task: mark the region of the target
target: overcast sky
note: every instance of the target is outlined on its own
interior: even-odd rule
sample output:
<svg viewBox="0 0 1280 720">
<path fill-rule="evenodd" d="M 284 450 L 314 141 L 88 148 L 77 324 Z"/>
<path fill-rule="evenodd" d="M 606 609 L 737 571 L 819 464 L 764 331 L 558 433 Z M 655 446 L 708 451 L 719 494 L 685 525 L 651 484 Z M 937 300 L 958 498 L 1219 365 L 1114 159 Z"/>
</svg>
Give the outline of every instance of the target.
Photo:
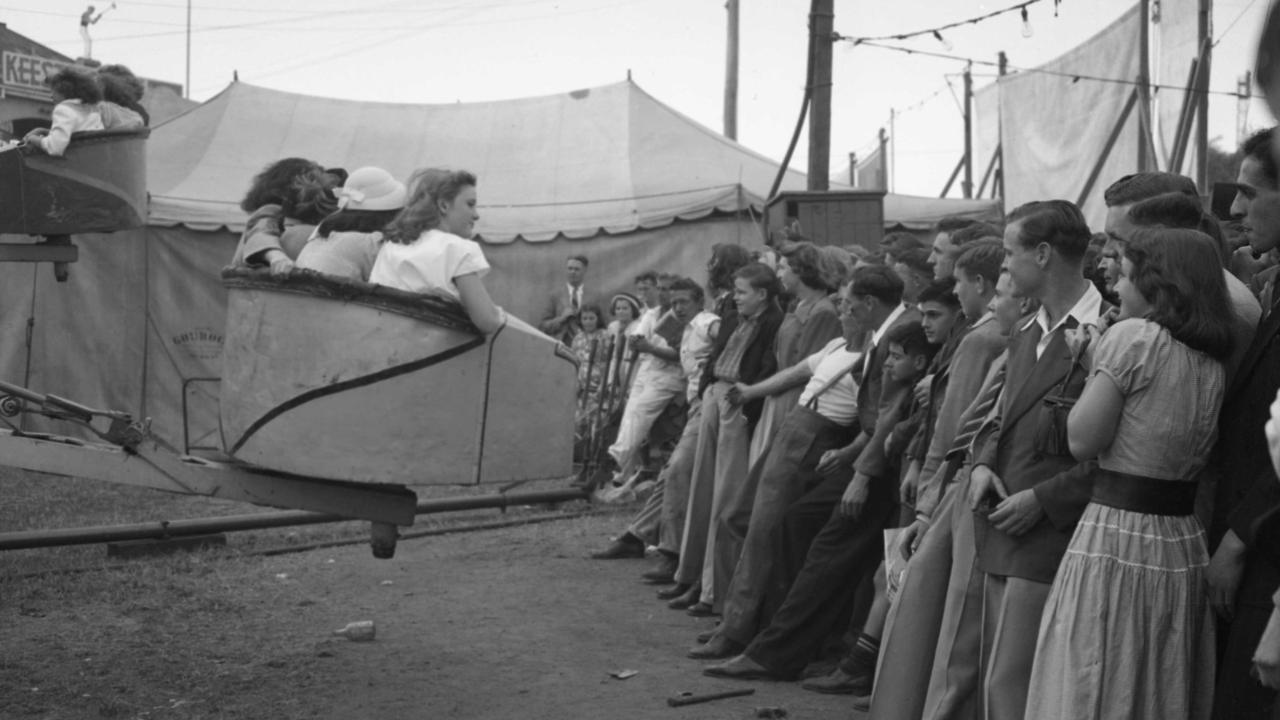
<svg viewBox="0 0 1280 720">
<path fill-rule="evenodd" d="M 203 101 L 223 89 L 237 70 L 242 81 L 282 90 L 342 98 L 415 103 L 464 102 L 549 94 L 622 81 L 627 75 L 661 101 L 715 130 L 722 129 L 726 18 L 723 0 L 402 0 L 359 3 L 330 0 L 192 0 L 190 97 Z M 896 124 L 896 191 L 936 196 L 963 149 L 959 100 L 961 61 L 915 56 L 837 43 L 834 56 L 832 167 L 839 166 L 848 152 L 867 152 L 894 107 L 902 111 Z M 803 92 L 809 3 L 804 0 L 741 0 L 739 141 L 764 155 L 780 159 L 790 138 Z M 1061 0 L 1056 19 L 1052 0 L 1029 7 L 1032 35 L 1026 39 L 1017 12 L 944 33 L 950 51 L 930 36 L 898 43 L 920 49 L 991 61 L 1003 49 L 1014 67 L 1042 64 L 1088 38 L 1132 7 L 1130 0 Z M 182 0 L 119 1 L 93 29 L 95 59 L 129 65 L 138 74 L 181 83 L 185 81 L 187 6 Z M 850 36 L 891 35 L 934 27 L 1010 6 L 1018 0 L 836 0 L 835 31 Z M 1256 37 L 1269 0 L 1215 0 L 1212 90 L 1235 91 L 1237 77 L 1251 67 Z M 0 22 L 73 58 L 82 54 L 77 21 L 86 4 L 55 0 L 0 0 Z M 1210 134 L 1227 150 L 1235 147 L 1237 103 L 1233 97 L 1212 96 Z M 1249 117 L 1252 128 L 1271 124 L 1262 103 L 1253 103 Z M 803 139 L 792 164 L 803 171 L 808 161 Z"/>
</svg>

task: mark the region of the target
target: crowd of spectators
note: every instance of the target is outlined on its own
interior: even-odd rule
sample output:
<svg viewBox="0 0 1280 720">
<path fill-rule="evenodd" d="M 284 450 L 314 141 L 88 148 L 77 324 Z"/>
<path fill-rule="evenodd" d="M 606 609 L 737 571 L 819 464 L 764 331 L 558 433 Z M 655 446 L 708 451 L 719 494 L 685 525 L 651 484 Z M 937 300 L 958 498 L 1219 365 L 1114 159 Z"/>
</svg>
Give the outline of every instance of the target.
<svg viewBox="0 0 1280 720">
<path fill-rule="evenodd" d="M 1195 183 L 1174 173 L 1144 172 L 1118 179 L 1107 190 L 1105 232 L 1093 233 L 1075 204 L 1054 199 L 1013 209 L 1002 227 L 960 218 L 945 218 L 929 237 L 894 231 L 871 253 L 814 245 L 793 234 L 754 258 L 732 245 L 715 248 L 704 289 L 690 277 L 669 278 L 668 296 L 647 305 L 632 344 L 649 368 L 665 363 L 661 382 L 636 372 L 622 419 L 630 431 L 611 448 L 620 485 L 633 482 L 647 418 L 678 406 L 685 428 L 638 512 L 596 559 L 655 558 L 642 577 L 671 608 L 719 620 L 686 651 L 711 677 L 797 681 L 816 692 L 847 693 L 874 718 L 1274 718 L 1280 667 L 1280 487 L 1263 430 L 1280 386 L 1280 314 L 1273 313 L 1280 206 L 1272 131 L 1246 142 L 1232 222 L 1220 223 L 1204 210 Z"/>
</svg>

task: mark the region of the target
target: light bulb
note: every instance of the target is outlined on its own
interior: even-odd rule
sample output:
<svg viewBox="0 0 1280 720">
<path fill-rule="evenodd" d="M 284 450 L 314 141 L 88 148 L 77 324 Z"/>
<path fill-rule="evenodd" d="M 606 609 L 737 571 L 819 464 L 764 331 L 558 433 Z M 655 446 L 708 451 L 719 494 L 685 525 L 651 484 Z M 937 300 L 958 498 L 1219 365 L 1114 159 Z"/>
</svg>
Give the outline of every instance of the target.
<svg viewBox="0 0 1280 720">
<path fill-rule="evenodd" d="M 932 33 L 936 40 L 941 43 L 945 50 L 949 52 L 955 49 L 951 42 L 946 39 L 939 31 L 935 30 Z"/>
<path fill-rule="evenodd" d="M 1029 14 L 1027 9 L 1024 5 L 1021 9 L 1022 27 L 1021 33 L 1024 38 L 1030 38 L 1033 34 L 1033 29 L 1029 20 Z"/>
</svg>

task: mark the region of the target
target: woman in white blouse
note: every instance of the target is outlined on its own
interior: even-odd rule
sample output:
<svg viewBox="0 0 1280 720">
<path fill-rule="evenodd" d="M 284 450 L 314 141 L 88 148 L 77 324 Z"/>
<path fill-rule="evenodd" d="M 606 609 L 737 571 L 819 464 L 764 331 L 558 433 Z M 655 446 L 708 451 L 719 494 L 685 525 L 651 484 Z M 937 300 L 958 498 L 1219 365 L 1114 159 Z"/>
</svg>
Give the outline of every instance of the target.
<svg viewBox="0 0 1280 720">
<path fill-rule="evenodd" d="M 470 239 L 479 216 L 476 210 L 476 177 L 467 171 L 450 171 L 432 168 L 416 172 L 410 180 L 410 199 L 406 206 L 384 231 L 384 240 L 370 275 L 369 282 L 412 292 L 443 292 L 459 300 L 473 323 L 485 335 L 495 332 L 505 323 L 505 313 L 493 303 L 481 279 L 490 269 L 479 245 Z"/>
</svg>

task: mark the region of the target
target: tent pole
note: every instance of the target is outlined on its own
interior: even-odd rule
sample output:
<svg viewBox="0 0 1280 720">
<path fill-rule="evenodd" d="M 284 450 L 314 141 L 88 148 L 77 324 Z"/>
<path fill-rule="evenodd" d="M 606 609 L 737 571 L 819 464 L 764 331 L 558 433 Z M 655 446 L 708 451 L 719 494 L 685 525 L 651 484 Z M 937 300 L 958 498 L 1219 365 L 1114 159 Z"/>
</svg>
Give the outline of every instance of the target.
<svg viewBox="0 0 1280 720">
<path fill-rule="evenodd" d="M 963 198 L 969 199 L 973 197 L 973 159 L 972 136 L 972 62 L 965 65 L 963 77 L 964 96 L 963 100 L 964 152 L 964 179 L 962 185 Z"/>
<path fill-rule="evenodd" d="M 726 73 L 724 96 L 724 136 L 735 141 L 737 137 L 737 115 L 739 40 L 739 0 L 727 0 L 726 7 L 728 13 Z"/>
<path fill-rule="evenodd" d="M 1139 98 L 1140 88 L 1135 88 L 1125 105 L 1103 149 L 1093 167 L 1077 199 L 1076 204 L 1082 206 L 1093 188 L 1111 152 L 1123 129 L 1128 118 Z"/>
<path fill-rule="evenodd" d="M 23 386 L 30 387 L 35 326 L 36 322 L 36 312 L 38 285 L 38 275 L 39 263 L 32 263 L 32 291 L 30 308 L 25 330 L 25 337 L 26 353 Z M 25 431 L 27 427 L 27 413 L 23 412 L 20 419 L 20 428 Z"/>
<path fill-rule="evenodd" d="M 999 77 L 997 81 L 997 130 L 998 134 L 995 163 L 996 167 L 994 179 L 992 185 L 992 197 L 1001 197 L 1003 209 L 1004 185 L 1003 146 L 1000 93 L 999 88 L 1000 79 L 1007 75 L 1008 59 L 1006 54 L 1003 50 L 998 52 L 998 71 Z"/>
<path fill-rule="evenodd" d="M 1137 154 L 1137 171 L 1142 172 L 1149 170 L 1148 146 L 1151 135 L 1150 118 L 1150 75 L 1149 56 L 1150 0 L 1140 0 L 1139 71 L 1137 90 L 1138 100 L 1141 104 L 1139 115 L 1139 138 Z"/>
<path fill-rule="evenodd" d="M 965 165 L 965 158 L 962 156 L 947 181 L 939 197 L 941 198 L 945 198 Z"/>
</svg>

